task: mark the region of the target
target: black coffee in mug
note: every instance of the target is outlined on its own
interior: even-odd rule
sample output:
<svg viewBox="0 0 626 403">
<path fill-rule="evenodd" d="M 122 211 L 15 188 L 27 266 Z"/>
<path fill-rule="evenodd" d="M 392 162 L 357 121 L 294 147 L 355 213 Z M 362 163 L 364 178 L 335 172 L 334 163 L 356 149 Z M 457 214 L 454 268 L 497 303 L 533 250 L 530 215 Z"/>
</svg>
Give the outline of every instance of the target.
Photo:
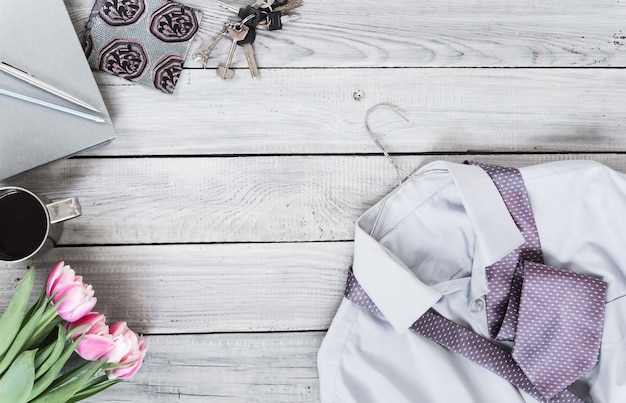
<svg viewBox="0 0 626 403">
<path fill-rule="evenodd" d="M 48 232 L 49 221 L 45 211 L 45 207 L 40 200 L 33 195 L 24 191 L 14 190 L 0 195 L 0 260 L 11 261 L 22 259 L 37 251 L 45 240 Z"/>
<path fill-rule="evenodd" d="M 71 197 L 52 202 L 45 198 L 38 196 L 26 189 L 14 186 L 0 186 L 0 261 L 11 262 L 20 262 L 50 250 L 61 237 L 63 222 L 81 215 L 81 206 L 76 197 Z"/>
</svg>

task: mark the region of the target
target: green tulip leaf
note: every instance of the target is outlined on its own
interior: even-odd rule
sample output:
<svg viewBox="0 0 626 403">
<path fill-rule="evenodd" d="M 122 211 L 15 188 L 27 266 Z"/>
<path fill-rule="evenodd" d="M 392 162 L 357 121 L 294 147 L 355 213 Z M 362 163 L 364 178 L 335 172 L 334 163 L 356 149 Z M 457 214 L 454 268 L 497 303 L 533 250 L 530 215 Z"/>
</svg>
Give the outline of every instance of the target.
<svg viewBox="0 0 626 403">
<path fill-rule="evenodd" d="M 0 333 L 0 357 L 2 357 L 7 351 L 16 337 L 25 314 L 29 299 L 32 291 L 34 279 L 34 266 L 26 274 L 18 286 L 7 308 L 0 319 L 0 329 L 3 329 Z"/>
<path fill-rule="evenodd" d="M 39 322 L 45 310 L 46 306 L 42 305 L 25 324 L 22 324 L 21 328 L 14 339 L 6 353 L 0 362 L 0 374 L 4 373 L 14 360 L 25 348 L 27 341 L 31 338 L 33 333 L 39 324 Z"/>
<path fill-rule="evenodd" d="M 0 380 L 0 402 L 25 403 L 30 395 L 34 382 L 34 361 L 37 350 L 29 350 L 19 354 Z"/>
<path fill-rule="evenodd" d="M 91 382 L 81 390 L 74 395 L 67 403 L 75 403 L 81 401 L 90 397 L 105 390 L 114 385 L 122 381 L 121 379 L 109 380 L 106 375 L 104 375 Z"/>
<path fill-rule="evenodd" d="M 23 323 L 27 322 L 32 316 L 34 312 L 35 312 L 40 308 L 43 303 L 47 305 L 51 302 L 47 299 L 45 292 L 45 286 L 40 293 L 40 294 L 36 302 L 29 309 L 24 317 Z"/>
<path fill-rule="evenodd" d="M 62 325 L 58 325 L 58 329 L 57 338 L 56 342 L 54 343 L 54 347 L 47 359 L 39 366 L 36 368 L 35 379 L 38 379 L 50 369 L 59 358 L 63 352 L 67 335 L 67 331 Z"/>
<path fill-rule="evenodd" d="M 71 381 L 57 388 L 40 395 L 40 396 L 30 402 L 35 403 L 63 403 L 69 400 L 78 392 L 82 390 L 89 381 L 91 377 L 95 375 L 103 366 L 104 362 L 99 362 L 94 364 L 79 376 Z"/>
<path fill-rule="evenodd" d="M 49 344 L 45 347 L 39 349 L 37 354 L 35 358 L 35 368 L 39 368 L 50 356 L 52 352 L 56 346 L 56 342 Z"/>
<path fill-rule="evenodd" d="M 77 342 L 75 341 L 66 345 L 63 350 L 62 353 L 49 369 L 36 380 L 29 397 L 29 401 L 39 396 L 49 388 L 54 388 L 56 378 L 74 351 Z"/>
</svg>

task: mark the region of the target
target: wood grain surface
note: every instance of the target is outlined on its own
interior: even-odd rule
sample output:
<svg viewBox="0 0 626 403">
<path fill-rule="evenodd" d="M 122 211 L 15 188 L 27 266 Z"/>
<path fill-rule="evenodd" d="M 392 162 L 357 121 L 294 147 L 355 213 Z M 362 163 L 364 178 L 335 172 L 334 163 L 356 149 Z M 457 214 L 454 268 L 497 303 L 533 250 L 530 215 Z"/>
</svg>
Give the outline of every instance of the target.
<svg viewBox="0 0 626 403">
<path fill-rule="evenodd" d="M 626 151 L 626 140 L 621 131 L 626 124 L 622 104 L 626 87 L 622 69 L 295 69 L 263 70 L 261 79 L 252 81 L 243 70 L 231 81 L 224 82 L 211 70 L 185 70 L 174 96 L 153 94 L 138 86 L 121 85 L 118 78 L 96 73 L 120 138 L 107 146 L 93 151 L 90 155 L 106 156 L 177 155 L 228 155 L 380 153 L 365 130 L 365 116 L 368 109 L 380 103 L 393 104 L 408 118 L 408 123 L 389 109 L 375 109 L 369 117 L 370 126 L 391 152 L 401 153 L 489 151 L 494 152 L 577 152 Z"/>
<path fill-rule="evenodd" d="M 251 80 L 241 51 L 234 56 L 235 78 L 226 82 L 215 75 L 217 65 L 224 62 L 229 45 L 227 38 L 216 48 L 205 70 L 189 56 L 174 95 L 166 95 L 99 72 L 94 73 L 119 136 L 110 144 L 2 183 L 23 186 L 52 199 L 77 195 L 83 207 L 83 215 L 66 223 L 58 248 L 20 265 L 0 263 L 0 308 L 5 307 L 28 264 L 37 265 L 36 285 L 41 287 L 51 266 L 61 259 L 72 265 L 95 288 L 99 309 L 112 321 L 126 320 L 130 327 L 145 334 L 150 346 L 143 368 L 134 378 L 88 400 L 92 402 L 320 402 L 315 355 L 342 298 L 346 273 L 352 259 L 354 224 L 359 216 L 398 185 L 397 174 L 371 139 L 377 137 L 404 171 L 413 171 L 437 158 L 459 162 L 468 159 L 517 166 L 567 159 L 592 159 L 626 173 L 624 95 L 626 87 L 626 3 L 614 0 L 586 1 L 394 1 L 306 1 L 299 20 L 287 23 L 282 31 L 259 32 L 254 47 L 261 78 Z M 204 15 L 195 47 L 216 35 L 222 23 L 235 17 L 212 1 L 184 0 L 185 4 L 201 9 Z M 94 2 L 90 0 L 64 0 L 79 37 Z M 408 121 L 388 108 L 373 109 L 365 127 L 367 110 L 378 104 L 393 105 Z"/>
</svg>

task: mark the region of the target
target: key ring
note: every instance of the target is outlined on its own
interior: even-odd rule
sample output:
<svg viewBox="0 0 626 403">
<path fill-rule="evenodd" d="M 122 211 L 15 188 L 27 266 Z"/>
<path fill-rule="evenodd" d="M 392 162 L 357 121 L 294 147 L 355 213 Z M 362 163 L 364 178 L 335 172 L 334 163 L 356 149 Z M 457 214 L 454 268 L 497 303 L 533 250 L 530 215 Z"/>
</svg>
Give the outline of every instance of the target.
<svg viewBox="0 0 626 403">
<path fill-rule="evenodd" d="M 250 14 L 238 23 L 232 27 L 238 31 L 240 31 L 247 22 L 253 19 L 254 19 L 255 16 L 252 14 Z"/>
</svg>

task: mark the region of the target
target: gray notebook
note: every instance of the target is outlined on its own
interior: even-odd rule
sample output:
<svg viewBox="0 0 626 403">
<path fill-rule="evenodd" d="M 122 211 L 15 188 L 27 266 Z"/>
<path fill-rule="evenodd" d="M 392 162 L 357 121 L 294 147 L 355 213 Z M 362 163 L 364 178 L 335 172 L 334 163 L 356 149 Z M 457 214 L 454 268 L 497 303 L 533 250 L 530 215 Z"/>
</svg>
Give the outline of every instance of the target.
<svg viewBox="0 0 626 403">
<path fill-rule="evenodd" d="M 63 0 L 0 0 L 0 60 L 26 71 L 47 83 L 64 90 L 98 108 L 106 122 L 99 123 L 6 96 L 0 94 L 0 180 L 8 178 L 105 143 L 113 139 L 116 135 L 114 128 L 65 6 Z M 89 111 L 19 80 L 0 71 L 0 88 L 85 112 Z"/>
</svg>

